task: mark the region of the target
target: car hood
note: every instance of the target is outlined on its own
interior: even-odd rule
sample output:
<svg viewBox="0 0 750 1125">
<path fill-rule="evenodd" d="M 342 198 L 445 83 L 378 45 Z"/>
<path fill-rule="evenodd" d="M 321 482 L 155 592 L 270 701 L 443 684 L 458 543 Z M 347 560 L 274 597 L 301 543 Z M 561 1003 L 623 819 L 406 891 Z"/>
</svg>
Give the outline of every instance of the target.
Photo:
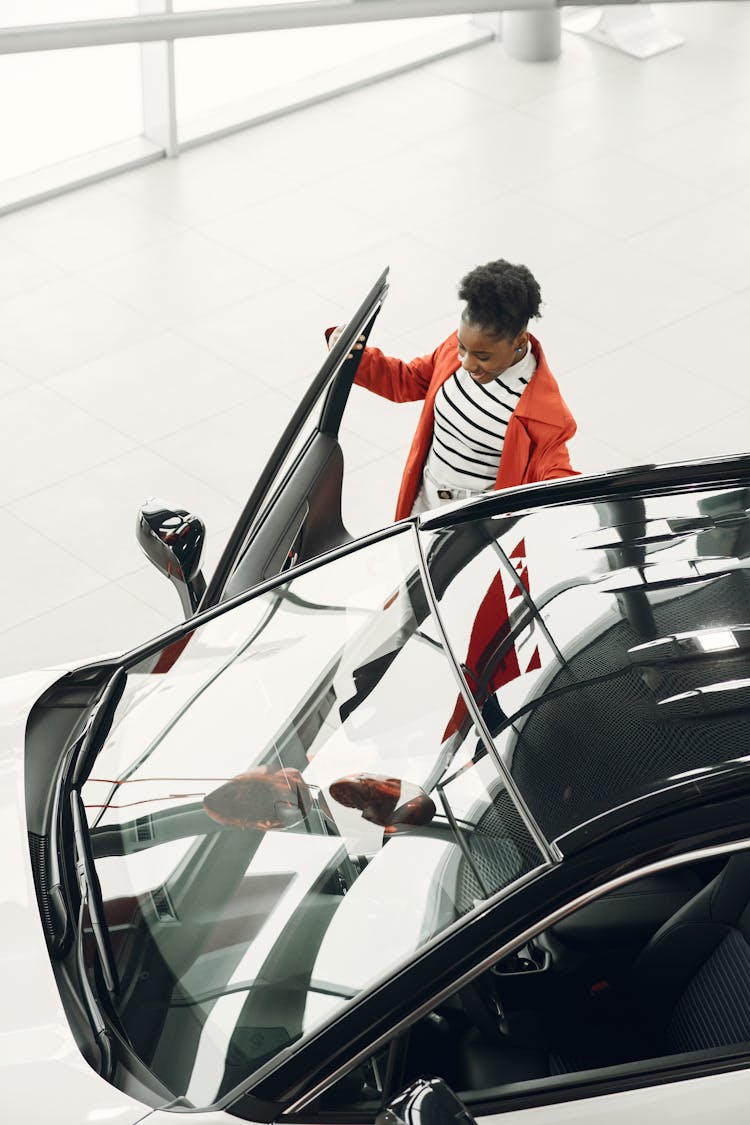
<svg viewBox="0 0 750 1125">
<path fill-rule="evenodd" d="M 61 669 L 20 674 L 0 681 L 0 836 L 2 843 L 3 878 L 0 882 L 0 981 L 0 1098 L 3 1120 L 34 1118 L 36 1125 L 59 1124 L 61 1120 L 84 1122 L 105 1120 L 113 1125 L 132 1125 L 150 1115 L 150 1108 L 113 1088 L 87 1065 L 75 1042 L 62 1005 L 48 953 L 38 908 L 30 861 L 25 806 L 24 769 L 24 740 L 27 717 L 39 695 L 60 678 Z"/>
</svg>

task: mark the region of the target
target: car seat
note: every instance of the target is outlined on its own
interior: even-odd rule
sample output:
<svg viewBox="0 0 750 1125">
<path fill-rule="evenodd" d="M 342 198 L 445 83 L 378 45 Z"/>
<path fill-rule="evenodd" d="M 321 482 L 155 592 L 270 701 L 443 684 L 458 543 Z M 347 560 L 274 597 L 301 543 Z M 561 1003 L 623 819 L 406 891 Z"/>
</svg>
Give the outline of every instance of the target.
<svg viewBox="0 0 750 1125">
<path fill-rule="evenodd" d="M 569 1027 L 564 1046 L 546 1045 L 532 1047 L 513 1044 L 513 1033 L 506 1039 L 467 1043 L 460 1084 L 473 1092 L 506 1084 L 647 1059 L 750 1043 L 750 851 L 731 857 L 722 871 L 661 926 L 644 948 L 633 966 L 628 993 L 628 1024 L 632 1029 L 630 1036 L 617 1035 L 609 1042 L 595 1028 Z"/>
</svg>

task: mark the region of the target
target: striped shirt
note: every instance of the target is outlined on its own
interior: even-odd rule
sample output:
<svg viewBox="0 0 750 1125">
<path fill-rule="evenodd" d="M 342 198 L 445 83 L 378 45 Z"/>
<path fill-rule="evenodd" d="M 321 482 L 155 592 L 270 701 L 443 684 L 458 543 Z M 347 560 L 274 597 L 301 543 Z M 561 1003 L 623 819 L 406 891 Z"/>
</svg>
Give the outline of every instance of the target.
<svg viewBox="0 0 750 1125">
<path fill-rule="evenodd" d="M 434 435 L 425 468 L 432 479 L 447 487 L 480 492 L 492 488 L 497 476 L 500 457 L 508 421 L 536 368 L 536 360 L 529 346 L 526 356 L 490 384 L 479 384 L 461 367 L 443 384 L 436 396 L 434 410 Z"/>
</svg>

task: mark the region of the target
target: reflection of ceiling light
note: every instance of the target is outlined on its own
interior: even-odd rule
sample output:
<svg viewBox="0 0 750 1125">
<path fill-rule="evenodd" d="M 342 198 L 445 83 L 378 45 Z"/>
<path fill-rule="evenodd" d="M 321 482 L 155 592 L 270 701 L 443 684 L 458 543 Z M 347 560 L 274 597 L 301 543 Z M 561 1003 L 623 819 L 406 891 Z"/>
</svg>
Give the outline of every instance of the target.
<svg viewBox="0 0 750 1125">
<path fill-rule="evenodd" d="M 702 651 L 707 652 L 715 652 L 740 647 L 737 639 L 731 631 L 727 630 L 720 630 L 699 634 L 695 636 L 695 640 Z"/>
<path fill-rule="evenodd" d="M 681 772 L 670 776 L 668 780 L 675 781 L 697 776 L 710 772 L 713 767 L 699 767 Z"/>
</svg>

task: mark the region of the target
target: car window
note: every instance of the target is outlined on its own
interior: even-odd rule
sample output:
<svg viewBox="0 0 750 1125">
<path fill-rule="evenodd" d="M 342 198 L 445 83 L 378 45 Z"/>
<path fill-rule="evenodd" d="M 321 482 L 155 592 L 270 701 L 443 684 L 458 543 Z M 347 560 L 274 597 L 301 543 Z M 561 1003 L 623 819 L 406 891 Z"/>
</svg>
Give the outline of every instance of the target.
<svg viewBox="0 0 750 1125">
<path fill-rule="evenodd" d="M 467 686 L 484 711 L 495 745 L 545 837 L 551 840 L 644 794 L 656 792 L 696 771 L 742 757 L 750 740 L 748 658 L 750 650 L 750 531 L 748 490 L 735 488 L 661 496 L 632 496 L 606 502 L 574 504 L 468 522 L 422 536 L 446 634 L 463 667 Z"/>
<path fill-rule="evenodd" d="M 204 608 L 251 588 L 261 579 L 286 570 L 297 561 L 306 561 L 352 538 L 341 521 L 340 514 L 343 461 L 337 435 L 362 352 L 349 349 L 360 335 L 366 339 L 388 291 L 386 268 L 359 306 L 311 380 L 253 488 L 238 523 L 227 544 L 201 604 Z M 279 528 L 278 519 L 291 525 Z"/>
<path fill-rule="evenodd" d="M 375 1116 L 401 1090 L 420 1077 L 442 1077 L 477 1117 L 502 1111 L 510 1100 L 517 1109 L 542 1102 L 551 1117 L 556 1103 L 601 1092 L 605 1080 L 608 1090 L 631 1089 L 703 1073 L 711 1073 L 719 1064 L 744 1068 L 750 1055 L 750 1012 L 741 965 L 750 965 L 750 934 L 744 918 L 750 899 L 750 851 L 687 860 L 683 865 L 640 873 L 547 926 L 380 1048 L 373 1060 L 362 1062 L 305 1107 L 305 1118 L 338 1119 L 346 1112 Z M 597 1100 L 596 1120 L 603 1120 L 607 1109 Z"/>
<path fill-rule="evenodd" d="M 304 452 L 308 447 L 317 429 L 319 410 L 313 409 L 303 424 L 299 433 L 292 442 L 281 460 L 278 468 L 268 486 L 265 498 L 247 529 L 241 542 L 237 545 L 232 564 L 234 568 L 240 566 L 243 558 L 258 528 L 268 516 L 277 502 L 280 490 L 289 478 Z M 290 558 L 294 557 L 293 552 L 296 545 L 293 541 L 290 545 Z"/>
<path fill-rule="evenodd" d="M 428 610 L 413 529 L 404 526 L 378 541 L 299 574 L 209 619 L 142 669 L 131 669 L 113 727 L 83 794 L 121 989 L 112 1002 L 128 1042 L 168 1089 L 197 1105 L 208 1105 L 291 1044 L 317 1028 L 441 931 L 543 862 L 493 760 L 467 719 L 454 674 Z"/>
</svg>

